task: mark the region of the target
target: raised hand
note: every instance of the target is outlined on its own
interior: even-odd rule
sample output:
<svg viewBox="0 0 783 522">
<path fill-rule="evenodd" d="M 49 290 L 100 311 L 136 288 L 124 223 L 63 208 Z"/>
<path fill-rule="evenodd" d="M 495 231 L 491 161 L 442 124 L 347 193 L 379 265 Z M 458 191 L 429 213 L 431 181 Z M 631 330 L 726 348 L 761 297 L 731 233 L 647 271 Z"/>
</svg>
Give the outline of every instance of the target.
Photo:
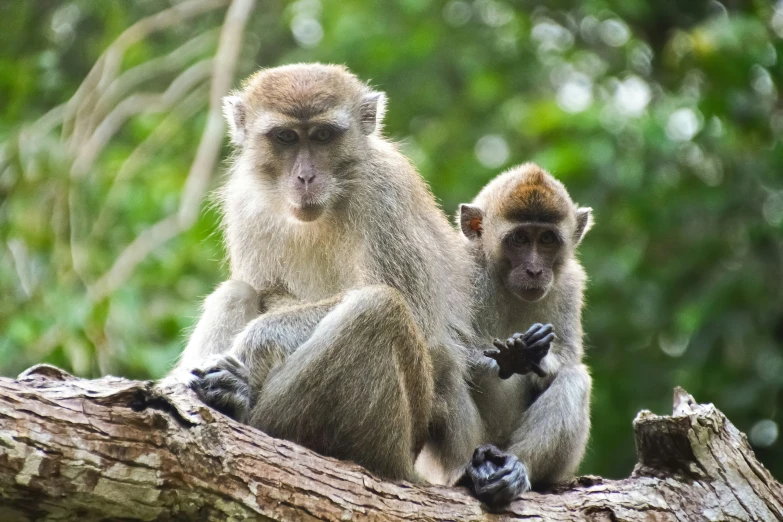
<svg viewBox="0 0 783 522">
<path fill-rule="evenodd" d="M 543 378 L 546 374 L 540 365 L 542 359 L 546 356 L 555 337 L 552 324 L 543 325 L 537 322 L 524 334 L 517 333 L 505 341 L 495 339 L 492 344 L 498 349 L 484 351 L 484 355 L 495 360 L 499 367 L 499 377 L 506 380 L 515 374 L 525 374 L 532 371 Z"/>
</svg>

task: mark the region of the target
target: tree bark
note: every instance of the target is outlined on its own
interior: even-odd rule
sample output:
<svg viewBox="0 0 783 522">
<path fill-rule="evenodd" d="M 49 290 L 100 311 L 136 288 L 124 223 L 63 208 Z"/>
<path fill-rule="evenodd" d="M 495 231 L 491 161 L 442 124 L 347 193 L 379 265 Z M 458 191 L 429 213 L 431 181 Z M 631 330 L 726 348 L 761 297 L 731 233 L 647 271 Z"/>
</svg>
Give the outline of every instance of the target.
<svg viewBox="0 0 783 522">
<path fill-rule="evenodd" d="M 525 494 L 501 512 L 491 513 L 463 489 L 381 481 L 357 465 L 326 458 L 293 443 L 276 439 L 217 413 L 202 404 L 185 389 L 159 389 L 152 383 L 109 377 L 93 380 L 78 379 L 54 367 L 40 364 L 14 379 L 0 378 L 0 520 L 9 522 L 39 520 L 200 520 L 326 520 L 335 521 L 394 520 L 508 520 L 517 518 L 552 521 L 663 521 L 728 520 L 783 521 L 783 488 L 755 458 L 746 438 L 712 405 L 698 405 L 681 389 L 676 390 L 673 416 L 657 416 L 645 410 L 633 422 L 639 461 L 631 477 L 619 481 L 584 476 L 551 492 Z"/>
</svg>

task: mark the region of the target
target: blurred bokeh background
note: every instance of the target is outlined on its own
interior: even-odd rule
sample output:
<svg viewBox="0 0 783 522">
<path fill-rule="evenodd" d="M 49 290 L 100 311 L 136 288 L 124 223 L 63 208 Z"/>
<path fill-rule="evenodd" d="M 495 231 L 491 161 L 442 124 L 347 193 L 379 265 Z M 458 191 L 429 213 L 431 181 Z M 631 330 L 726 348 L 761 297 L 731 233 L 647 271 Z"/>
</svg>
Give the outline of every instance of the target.
<svg viewBox="0 0 783 522">
<path fill-rule="evenodd" d="M 0 375 L 13 376 L 34 363 L 48 361 L 83 377 L 112 373 L 137 378 L 161 377 L 179 352 L 203 296 L 226 276 L 216 211 L 210 208 L 208 193 L 220 183 L 228 153 L 216 99 L 258 67 L 301 61 L 342 62 L 390 96 L 386 132 L 404 146 L 450 215 L 502 169 L 523 161 L 536 161 L 564 181 L 577 202 L 594 207 L 597 224 L 584 241 L 580 254 L 590 278 L 585 322 L 589 363 L 595 376 L 592 441 L 581 472 L 626 477 L 635 461 L 630 421 L 641 408 L 669 414 L 673 386 L 682 385 L 701 402 L 714 402 L 748 436 L 759 457 L 779 479 L 783 478 L 783 137 L 783 4 L 759 0 L 693 1 L 597 0 L 539 2 L 498 0 L 452 1 L 300 0 L 295 2 L 239 0 L 166 0 L 106 1 L 2 0 L 0 12 Z"/>
</svg>

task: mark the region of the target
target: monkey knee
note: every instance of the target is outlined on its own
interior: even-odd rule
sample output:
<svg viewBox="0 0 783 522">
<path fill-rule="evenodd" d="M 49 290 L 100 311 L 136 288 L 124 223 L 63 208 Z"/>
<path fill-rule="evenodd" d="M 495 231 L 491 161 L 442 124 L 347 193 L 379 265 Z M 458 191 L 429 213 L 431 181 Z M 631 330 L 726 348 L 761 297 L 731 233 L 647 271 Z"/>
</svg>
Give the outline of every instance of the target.
<svg viewBox="0 0 783 522">
<path fill-rule="evenodd" d="M 346 301 L 361 311 L 379 312 L 379 317 L 395 317 L 401 315 L 410 315 L 410 312 L 402 295 L 399 291 L 389 286 L 383 285 L 373 285 L 350 291 L 346 296 Z"/>
<path fill-rule="evenodd" d="M 401 336 L 406 342 L 415 344 L 418 349 L 424 342 L 419 332 L 416 321 L 402 294 L 394 288 L 384 285 L 372 285 L 348 292 L 343 303 L 347 314 L 353 318 L 353 325 L 379 335 L 388 340 L 399 340 Z"/>
</svg>

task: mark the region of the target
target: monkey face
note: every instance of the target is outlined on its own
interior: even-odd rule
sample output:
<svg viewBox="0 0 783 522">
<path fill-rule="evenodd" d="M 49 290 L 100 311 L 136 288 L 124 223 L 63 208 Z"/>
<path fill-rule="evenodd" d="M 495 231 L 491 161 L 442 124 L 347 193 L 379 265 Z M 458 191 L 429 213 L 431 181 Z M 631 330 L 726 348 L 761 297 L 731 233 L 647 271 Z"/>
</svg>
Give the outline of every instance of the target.
<svg viewBox="0 0 783 522">
<path fill-rule="evenodd" d="M 264 190 L 299 222 L 312 222 L 339 206 L 340 202 L 350 197 L 352 178 L 365 172 L 369 146 L 368 136 L 378 133 L 385 109 L 385 95 L 372 90 L 341 66 L 314 64 L 292 64 L 258 72 L 249 79 L 242 91 L 224 98 L 224 110 L 233 144 L 239 148 L 241 160 L 251 172 L 264 182 Z"/>
<path fill-rule="evenodd" d="M 556 267 L 562 255 L 564 244 L 564 239 L 556 227 L 546 224 L 529 223 L 520 225 L 511 230 L 502 240 L 501 253 L 508 271 L 504 274 L 504 283 L 508 290 L 521 299 L 528 302 L 534 302 L 543 298 L 548 292 L 554 281 Z"/>
<path fill-rule="evenodd" d="M 346 164 L 349 163 L 352 138 L 348 123 L 334 119 L 320 118 L 313 121 L 289 121 L 273 125 L 265 131 L 258 147 L 265 164 L 260 173 L 272 182 L 291 215 L 300 222 L 313 222 L 331 209 L 346 192 L 349 185 Z"/>
</svg>

